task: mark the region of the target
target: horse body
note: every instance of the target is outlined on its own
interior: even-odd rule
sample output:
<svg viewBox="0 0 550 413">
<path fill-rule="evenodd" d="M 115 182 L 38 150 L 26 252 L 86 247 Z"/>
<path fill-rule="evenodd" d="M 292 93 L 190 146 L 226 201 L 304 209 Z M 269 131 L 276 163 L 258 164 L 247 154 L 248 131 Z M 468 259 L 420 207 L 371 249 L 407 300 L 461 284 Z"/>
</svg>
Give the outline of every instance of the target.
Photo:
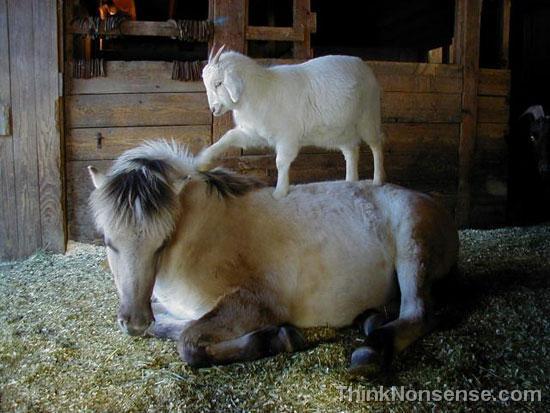
<svg viewBox="0 0 550 413">
<path fill-rule="evenodd" d="M 393 185 L 376 186 L 369 182 L 328 182 L 294 186 L 287 197 L 275 202 L 268 188 L 258 189 L 257 181 L 225 171 L 196 172 L 193 159 L 178 148 L 164 143 L 151 143 L 125 153 L 105 177 L 91 169 L 96 188 L 91 199 L 97 225 L 105 234 L 109 261 L 121 301 L 118 318 L 121 329 L 133 335 L 145 334 L 153 321 L 152 294 L 164 310 L 154 315 L 155 319 L 192 320 L 186 324 L 174 323 L 157 334 L 178 339 L 178 349 L 183 359 L 196 366 L 252 359 L 281 351 L 291 351 L 302 346 L 301 336 L 294 327 L 330 326 L 337 327 L 348 325 L 361 313 L 370 310 L 371 314 L 364 323 L 371 344 L 355 351 L 351 363 L 361 368 L 375 364 L 407 346 L 428 331 L 430 285 L 434 280 L 445 275 L 456 262 L 458 247 L 457 231 L 448 212 L 428 196 Z M 400 294 L 399 318 L 384 321 L 376 311 L 396 298 Z"/>
<path fill-rule="evenodd" d="M 396 190 L 393 186 L 378 189 L 367 182 L 356 183 L 331 182 L 295 186 L 288 197 L 275 204 L 266 188 L 228 202 L 207 196 L 203 183 L 186 190 L 184 214 L 177 230 L 182 232 L 166 249 L 159 263 L 154 293 L 161 303 L 177 317 L 196 319 L 212 309 L 219 297 L 232 288 L 244 284 L 250 289 L 255 284 L 270 291 L 287 314 L 287 322 L 303 327 L 326 325 L 337 327 L 348 325 L 363 309 L 383 306 L 396 292 L 395 263 L 395 240 L 391 233 L 390 217 L 386 215 L 388 194 Z"/>
</svg>

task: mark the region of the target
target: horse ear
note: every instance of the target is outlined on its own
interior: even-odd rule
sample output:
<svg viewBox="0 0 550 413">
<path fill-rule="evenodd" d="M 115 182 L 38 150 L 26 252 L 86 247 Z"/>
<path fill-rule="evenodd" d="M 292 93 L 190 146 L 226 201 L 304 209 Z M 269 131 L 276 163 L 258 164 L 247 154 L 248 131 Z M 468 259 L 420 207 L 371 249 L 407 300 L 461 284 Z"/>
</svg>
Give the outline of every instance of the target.
<svg viewBox="0 0 550 413">
<path fill-rule="evenodd" d="M 237 73 L 233 71 L 229 72 L 225 71 L 224 80 L 223 84 L 227 90 L 231 99 L 233 103 L 237 103 L 241 97 L 244 85 L 244 83 L 242 79 Z"/>
<path fill-rule="evenodd" d="M 531 115 L 536 122 L 539 118 L 544 118 L 545 116 L 544 110 L 542 106 L 540 105 L 535 105 L 530 107 L 519 117 L 521 118 L 527 115 Z"/>
<path fill-rule="evenodd" d="M 173 183 L 173 187 L 176 194 L 179 195 L 190 180 L 192 176 L 188 175 L 187 176 L 176 179 Z"/>
<path fill-rule="evenodd" d="M 91 177 L 93 184 L 96 189 L 102 186 L 104 182 L 105 178 L 105 176 L 94 167 L 92 166 L 88 166 L 88 171 Z"/>
</svg>

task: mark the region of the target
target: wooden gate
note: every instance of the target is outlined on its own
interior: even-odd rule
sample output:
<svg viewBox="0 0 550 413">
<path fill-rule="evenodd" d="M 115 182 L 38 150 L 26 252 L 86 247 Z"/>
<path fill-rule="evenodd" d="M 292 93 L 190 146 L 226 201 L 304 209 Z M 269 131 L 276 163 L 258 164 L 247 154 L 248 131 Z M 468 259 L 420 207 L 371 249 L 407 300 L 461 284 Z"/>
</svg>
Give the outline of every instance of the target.
<svg viewBox="0 0 550 413">
<path fill-rule="evenodd" d="M 58 5 L 56 0 L 0 0 L 0 260 L 16 258 L 30 254 L 39 249 L 64 251 L 65 243 L 60 126 L 60 86 L 58 44 Z"/>
</svg>

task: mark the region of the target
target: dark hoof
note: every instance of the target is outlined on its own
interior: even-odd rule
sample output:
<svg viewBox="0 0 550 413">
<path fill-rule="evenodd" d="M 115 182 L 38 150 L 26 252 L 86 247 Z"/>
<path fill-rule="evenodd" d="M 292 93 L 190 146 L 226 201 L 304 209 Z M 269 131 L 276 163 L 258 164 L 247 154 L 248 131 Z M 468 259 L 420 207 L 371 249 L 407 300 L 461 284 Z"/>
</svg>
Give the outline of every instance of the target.
<svg viewBox="0 0 550 413">
<path fill-rule="evenodd" d="M 383 315 L 379 313 L 375 313 L 367 317 L 363 323 L 363 330 L 365 335 L 368 336 L 376 329 L 386 323 L 386 319 Z"/>
<path fill-rule="evenodd" d="M 305 340 L 299 330 L 291 326 L 283 326 L 279 328 L 277 336 L 272 341 L 272 345 L 276 353 L 281 352 L 293 352 L 301 350 L 305 347 Z"/>
<path fill-rule="evenodd" d="M 178 343 L 177 349 L 181 359 L 187 363 L 191 367 L 196 368 L 207 367 L 213 365 L 204 347 L 199 347 Z"/>
<path fill-rule="evenodd" d="M 349 370 L 351 374 L 361 376 L 372 376 L 380 373 L 382 369 L 383 358 L 379 351 L 376 350 L 371 347 L 366 346 L 357 348 L 352 354 L 351 359 L 351 364 Z"/>
</svg>

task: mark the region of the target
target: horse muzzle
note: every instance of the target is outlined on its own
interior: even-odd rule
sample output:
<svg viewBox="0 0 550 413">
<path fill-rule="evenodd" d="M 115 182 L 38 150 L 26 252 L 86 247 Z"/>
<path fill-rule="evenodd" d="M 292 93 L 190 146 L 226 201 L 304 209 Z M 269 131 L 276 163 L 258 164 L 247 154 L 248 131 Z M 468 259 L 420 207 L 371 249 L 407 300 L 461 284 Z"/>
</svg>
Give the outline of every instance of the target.
<svg viewBox="0 0 550 413">
<path fill-rule="evenodd" d="M 144 324 L 130 324 L 125 320 L 118 318 L 118 325 L 121 331 L 131 336 L 144 336 L 154 325 L 155 321 L 153 320 L 148 323 Z"/>
<path fill-rule="evenodd" d="M 129 335 L 134 336 L 142 336 L 146 334 L 149 329 L 153 326 L 155 321 L 153 316 L 151 312 L 140 313 L 135 315 L 125 312 L 119 311 L 118 315 L 117 320 L 118 325 L 121 331 Z"/>
</svg>

